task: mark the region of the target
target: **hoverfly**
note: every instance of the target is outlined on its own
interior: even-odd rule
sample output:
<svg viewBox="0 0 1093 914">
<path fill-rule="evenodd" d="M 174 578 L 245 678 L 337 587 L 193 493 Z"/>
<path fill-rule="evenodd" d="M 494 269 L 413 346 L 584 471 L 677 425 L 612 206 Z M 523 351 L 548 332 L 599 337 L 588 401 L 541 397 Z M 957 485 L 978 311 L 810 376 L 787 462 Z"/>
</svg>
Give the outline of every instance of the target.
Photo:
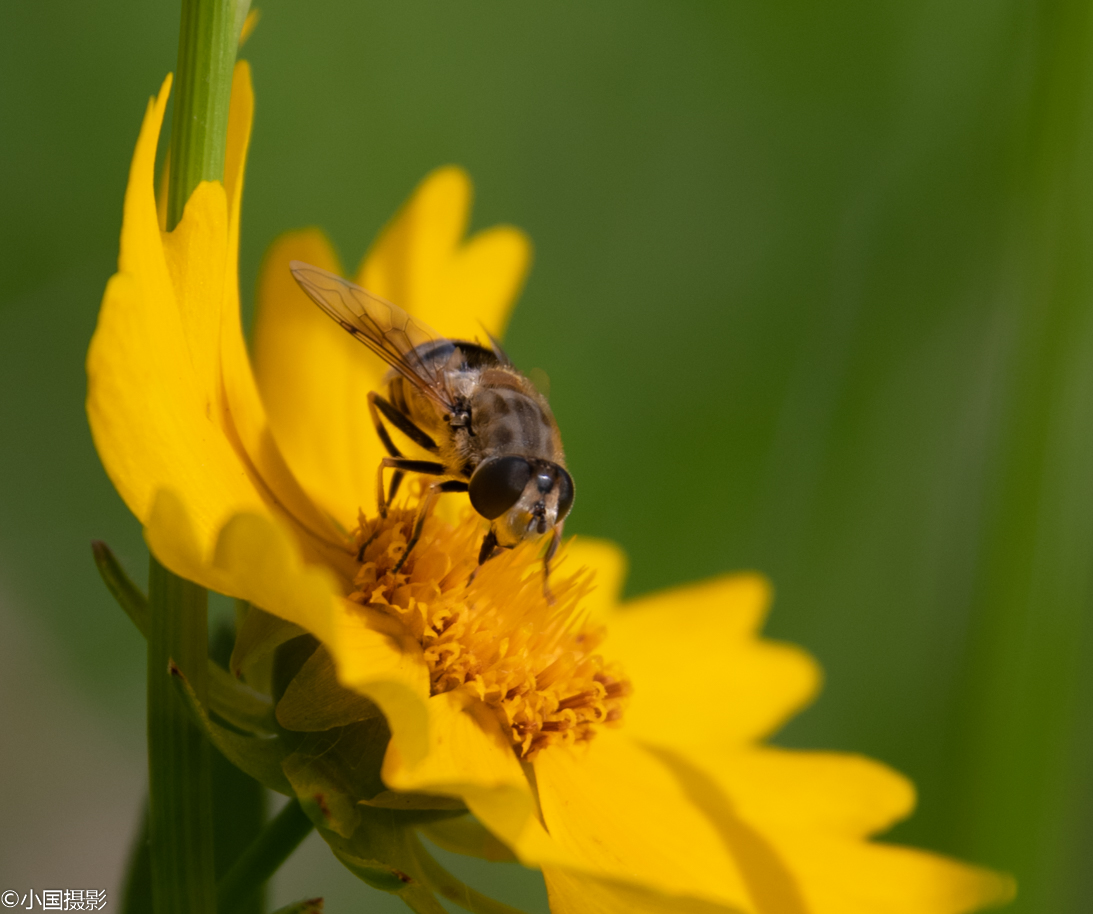
<svg viewBox="0 0 1093 914">
<path fill-rule="evenodd" d="M 480 549 L 479 566 L 500 550 L 553 532 L 544 560 L 544 574 L 549 575 L 549 563 L 559 544 L 564 523 L 574 500 L 574 483 L 566 468 L 559 429 L 545 397 L 513 365 L 492 336 L 488 348 L 476 342 L 447 339 L 409 316 L 405 311 L 337 275 L 302 262 L 291 261 L 290 270 L 305 293 L 339 325 L 392 367 L 385 379 L 387 397 L 372 391 L 368 397 L 371 420 L 387 453 L 377 470 L 377 503 L 383 517 L 407 472 L 440 477 L 426 490 L 397 572 L 417 541 L 432 503 L 441 492 L 468 492 L 473 509 L 491 522 Z M 384 420 L 434 457 L 430 461 L 405 457 L 392 439 Z M 384 470 L 394 470 L 389 489 L 385 493 Z"/>
</svg>

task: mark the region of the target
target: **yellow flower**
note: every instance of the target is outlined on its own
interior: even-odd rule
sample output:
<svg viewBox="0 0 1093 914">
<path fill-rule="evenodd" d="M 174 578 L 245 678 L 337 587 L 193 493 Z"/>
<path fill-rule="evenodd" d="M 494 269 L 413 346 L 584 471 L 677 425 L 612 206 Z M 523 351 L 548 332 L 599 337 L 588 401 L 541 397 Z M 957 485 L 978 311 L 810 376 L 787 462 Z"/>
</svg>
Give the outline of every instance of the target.
<svg viewBox="0 0 1093 914">
<path fill-rule="evenodd" d="M 374 516 L 375 474 L 381 451 L 367 417 L 366 394 L 380 386 L 385 367 L 305 299 L 286 269 L 291 258 L 338 271 L 330 246 L 316 230 L 287 235 L 272 247 L 261 274 L 252 362 L 241 331 L 237 283 L 239 207 L 253 102 L 247 65 L 239 64 L 234 82 L 225 181 L 197 187 L 175 232 L 163 232 L 153 191 L 154 158 L 170 81 L 145 113 L 127 188 L 118 272 L 108 284 L 88 358 L 88 414 L 102 461 L 158 559 L 179 575 L 252 604 L 313 634 L 322 645 L 291 682 L 276 711 L 286 731 L 315 732 L 380 711 L 390 735 L 374 797 L 330 816 L 324 835 L 348 864 L 357 859 L 347 843 L 360 816 L 377 807 L 464 807 L 525 864 L 542 867 L 555 912 L 752 912 L 756 914 L 935 914 L 970 911 L 1012 896 L 1010 879 L 928 853 L 868 840 L 911 811 L 914 790 L 902 776 L 861 756 L 781 750 L 760 742 L 814 695 L 820 674 L 805 652 L 758 637 L 771 594 L 755 575 L 730 576 L 619 604 L 625 561 L 608 543 L 569 541 L 552 576 L 555 602 L 545 600 L 536 550 L 523 546 L 488 562 L 468 585 L 483 527 L 477 515 L 451 506 L 430 518 L 422 538 L 398 576 L 391 569 L 403 550 L 413 496 L 383 521 Z M 356 280 L 453 338 L 500 333 L 529 263 L 529 245 L 519 230 L 501 226 L 464 239 L 471 190 L 464 172 L 449 167 L 430 174 L 366 257 Z M 426 833 L 450 848 L 489 855 L 489 837 L 467 817 L 430 824 Z M 331 659 L 340 689 L 369 699 L 351 708 L 309 704 Z M 281 768 L 294 785 L 307 778 L 286 759 Z M 252 646 L 264 636 L 244 631 Z"/>
</svg>

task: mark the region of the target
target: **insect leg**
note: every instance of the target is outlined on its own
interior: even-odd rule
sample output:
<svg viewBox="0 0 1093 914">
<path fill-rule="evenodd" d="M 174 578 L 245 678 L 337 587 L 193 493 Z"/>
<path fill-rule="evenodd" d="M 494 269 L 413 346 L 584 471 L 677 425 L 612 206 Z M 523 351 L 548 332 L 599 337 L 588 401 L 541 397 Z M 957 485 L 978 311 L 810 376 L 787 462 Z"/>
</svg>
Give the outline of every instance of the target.
<svg viewBox="0 0 1093 914">
<path fill-rule="evenodd" d="M 562 530 L 564 526 L 564 520 L 554 526 L 552 532 L 551 541 L 543 557 L 543 575 L 544 573 L 543 585 L 544 595 L 550 605 L 553 605 L 555 601 L 549 586 L 549 579 L 551 562 L 559 547 L 561 542 Z"/>
<path fill-rule="evenodd" d="M 377 411 L 377 399 L 388 405 L 386 401 L 374 392 L 369 392 L 368 397 L 369 411 L 378 437 L 390 456 L 397 457 L 403 456 L 391 438 Z"/>
<path fill-rule="evenodd" d="M 500 551 L 494 531 L 490 529 L 485 536 L 480 549 L 477 567 L 472 572 L 467 581 L 465 586 L 470 587 L 482 565 Z"/>
<path fill-rule="evenodd" d="M 392 574 L 397 574 L 419 539 L 422 532 L 424 523 L 437 497 L 445 491 L 461 491 L 457 488 L 448 488 L 448 483 L 442 482 L 430 485 L 427 494 L 420 502 L 417 515 L 403 555 L 392 570 Z"/>
<path fill-rule="evenodd" d="M 376 418 L 374 410 L 378 409 L 389 422 L 396 428 L 421 447 L 431 453 L 438 453 L 438 447 L 433 439 L 416 425 L 403 413 L 384 398 L 375 392 L 371 392 L 368 397 L 370 407 L 373 411 L 373 417 Z M 392 456 L 402 456 L 391 451 L 392 446 L 384 442 Z M 388 436 L 387 442 L 391 442 Z"/>
<path fill-rule="evenodd" d="M 374 392 L 370 392 L 368 396 L 369 411 L 378 437 L 390 456 L 398 458 L 403 456 L 391 438 L 377 410 L 377 400 L 383 400 Z M 385 497 L 383 482 L 383 465 L 381 464 L 378 474 L 377 487 L 377 503 L 381 517 L 386 517 L 386 508 L 388 503 L 393 500 L 403 476 L 402 471 L 396 471 L 393 477 L 389 496 Z M 363 546 L 361 552 L 363 554 Z"/>
<path fill-rule="evenodd" d="M 481 565 L 495 554 L 498 547 L 498 543 L 494 531 L 491 529 L 484 537 L 480 550 L 478 564 Z"/>
<path fill-rule="evenodd" d="M 418 445 L 432 453 L 436 453 L 438 449 L 434 441 L 384 398 L 375 392 L 369 392 L 368 399 L 370 414 L 377 434 L 389 455 L 401 458 L 403 455 L 393 441 L 383 421 L 380 417 L 380 412 L 393 425 Z M 380 498 L 378 502 L 382 516 L 386 516 L 386 506 L 392 502 L 398 490 L 404 475 L 401 470 L 396 470 L 385 498 Z"/>
<path fill-rule="evenodd" d="M 444 475 L 446 471 L 444 465 L 438 462 L 405 458 L 400 456 L 390 456 L 382 459 L 377 472 L 377 498 L 381 516 L 386 518 L 387 503 L 384 497 L 383 475 L 384 469 L 391 468 L 396 469 L 396 474 L 400 475 L 406 472 L 411 472 L 429 475 Z"/>
</svg>

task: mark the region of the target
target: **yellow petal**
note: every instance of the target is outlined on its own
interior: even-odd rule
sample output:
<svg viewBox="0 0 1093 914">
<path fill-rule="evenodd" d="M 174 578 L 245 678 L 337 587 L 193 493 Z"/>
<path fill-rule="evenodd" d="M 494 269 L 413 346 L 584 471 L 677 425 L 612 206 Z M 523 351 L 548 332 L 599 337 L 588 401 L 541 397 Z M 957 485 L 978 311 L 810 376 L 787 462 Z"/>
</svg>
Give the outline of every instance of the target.
<svg viewBox="0 0 1093 914">
<path fill-rule="evenodd" d="M 547 865 L 542 868 L 548 892 L 551 914 L 740 914 L 740 909 L 704 900 L 662 893 L 648 887 L 600 878 L 558 866 Z"/>
<path fill-rule="evenodd" d="M 627 557 L 618 545 L 610 541 L 581 536 L 572 538 L 565 546 L 564 574 L 584 567 L 595 571 L 594 588 L 590 594 L 582 600 L 582 607 L 592 624 L 604 624 L 613 619 L 620 601 L 628 567 Z M 559 571 L 563 570 L 559 564 Z"/>
<path fill-rule="evenodd" d="M 275 440 L 259 394 L 242 330 L 238 282 L 238 255 L 240 212 L 245 163 L 253 118 L 254 102 L 249 65 L 243 60 L 236 64 L 233 82 L 225 163 L 225 193 L 229 202 L 229 223 L 226 249 L 228 264 L 222 302 L 219 358 L 226 406 L 222 420 L 225 433 L 245 456 L 268 501 L 289 514 L 300 527 L 319 543 L 336 550 L 344 546 L 343 539 L 329 521 L 330 513 L 319 510 L 297 481 Z M 291 364 L 292 355 L 287 353 L 287 364 Z"/>
<path fill-rule="evenodd" d="M 205 181 L 193 191 L 177 228 L 171 233 L 160 232 L 153 191 L 155 149 L 167 99 L 168 83 L 145 116 L 133 160 L 126 196 L 118 272 L 109 282 L 88 356 L 88 415 L 97 449 L 116 488 L 139 519 L 148 522 L 156 493 L 164 487 L 184 496 L 201 553 L 207 553 L 227 519 L 241 512 L 280 513 L 300 524 L 301 542 L 310 553 L 339 563 L 349 556 L 345 546 L 324 516 L 313 508 L 285 468 L 268 433 L 252 379 L 239 324 L 236 267 L 238 204 L 251 106 L 248 69 L 244 65 L 237 69 L 231 120 L 228 184 L 235 196 L 231 207 L 221 184 Z"/>
<path fill-rule="evenodd" d="M 148 517 L 156 491 L 164 486 L 189 494 L 191 515 L 199 536 L 206 545 L 231 512 L 262 509 L 262 497 L 219 427 L 218 374 L 216 367 L 219 309 L 216 295 L 223 287 L 225 266 L 222 250 L 227 229 L 226 201 L 218 184 L 201 184 L 190 199 L 178 231 L 166 244 L 159 230 L 153 194 L 153 172 L 156 144 L 169 89 L 169 80 L 145 115 L 132 164 L 126 198 L 118 273 L 109 281 L 87 359 L 89 383 L 87 407 L 93 436 L 106 471 L 131 510 L 143 521 Z M 202 302 L 178 301 L 175 280 Z M 188 254 L 208 258 L 204 265 L 185 261 Z"/>
<path fill-rule="evenodd" d="M 879 833 L 910 814 L 915 804 L 914 786 L 907 778 L 885 765 L 860 755 L 757 747 L 724 751 L 716 749 L 689 750 L 686 757 L 714 778 L 722 790 L 733 799 L 742 816 L 753 822 L 799 829 L 813 829 L 826 835 L 859 838 Z M 653 749 L 654 753 L 665 759 L 669 757 L 668 751 Z"/>
<path fill-rule="evenodd" d="M 499 789 L 532 795 L 526 778 L 512 750 L 511 742 L 502 731 L 496 715 L 477 700 L 460 690 L 435 695 L 428 699 L 430 752 L 415 759 L 407 758 L 397 745 L 388 749 L 381 776 L 389 788 L 401 791 L 463 796 L 468 790 Z"/>
<path fill-rule="evenodd" d="M 851 841 L 833 841 L 820 848 L 806 839 L 777 838 L 778 846 L 790 866 L 799 877 L 805 904 L 802 914 L 875 914 L 878 910 L 890 914 L 962 914 L 1005 903 L 1014 897 L 1016 889 L 1012 878 L 926 852 L 909 848 Z"/>
<path fill-rule="evenodd" d="M 502 730 L 495 714 L 479 701 L 459 689 L 428 698 L 429 740 L 428 750 L 411 759 L 393 738 L 385 758 L 381 777 L 391 790 L 456 797 L 462 800 L 470 810 L 490 831 L 532 866 L 546 861 L 576 866 L 577 862 L 554 843 L 539 822 L 534 793 L 506 735 Z"/>
<path fill-rule="evenodd" d="M 385 715 L 392 734 L 388 752 L 396 754 L 410 764 L 416 764 L 428 755 L 435 740 L 429 709 L 429 674 L 419 645 L 398 622 L 382 612 L 338 599 L 331 633 L 324 640 L 335 660 L 339 681 L 346 687 L 366 696 L 376 703 Z"/>
<path fill-rule="evenodd" d="M 289 260 L 301 260 L 334 272 L 341 272 L 328 241 L 314 228 L 279 237 L 264 258 L 259 282 L 254 340 L 254 369 L 275 438 L 296 476 L 314 499 L 347 530 L 356 527 L 358 511 L 375 512 L 376 471 L 383 453 L 368 412 L 367 394 L 380 388 L 386 365 L 324 314 L 300 289 L 288 269 Z"/>
<path fill-rule="evenodd" d="M 445 337 L 486 341 L 483 331 L 502 337 L 511 308 L 523 285 L 530 262 L 530 242 L 522 230 L 502 225 L 478 233 L 464 242 L 472 195 L 471 180 L 461 168 L 449 166 L 437 169 L 422 181 L 411 198 L 382 234 L 359 268 L 357 283 L 374 293 L 395 303 Z"/>
<path fill-rule="evenodd" d="M 534 764 L 544 824 L 555 842 L 569 855 L 582 862 L 582 869 L 602 878 L 648 886 L 670 895 L 683 895 L 752 912 L 751 895 L 741 866 L 710 819 L 694 804 L 674 775 L 655 757 L 621 732 L 603 731 L 590 743 L 575 747 L 552 746 L 538 755 Z M 751 836 L 743 834 L 740 842 L 747 843 Z"/>
<path fill-rule="evenodd" d="M 763 749 L 728 752 L 707 751 L 690 757 L 660 749 L 650 751 L 671 771 L 692 805 L 703 811 L 739 862 L 756 909 L 791 914 L 870 914 L 879 910 L 896 914 L 957 914 L 1007 899 L 1012 893 L 1012 879 L 925 852 L 864 841 L 864 837 L 907 815 L 914 803 L 913 788 L 902 776 L 875 762 L 856 756 Z"/>
<path fill-rule="evenodd" d="M 770 589 L 765 579 L 753 574 L 727 576 L 670 590 L 628 603 L 610 616 L 604 653 L 618 660 L 635 686 L 624 724 L 629 735 L 661 744 L 741 743 L 757 739 L 774 730 L 815 695 L 821 676 L 817 665 L 807 653 L 797 647 L 759 639 L 756 634 L 770 603 Z"/>
</svg>

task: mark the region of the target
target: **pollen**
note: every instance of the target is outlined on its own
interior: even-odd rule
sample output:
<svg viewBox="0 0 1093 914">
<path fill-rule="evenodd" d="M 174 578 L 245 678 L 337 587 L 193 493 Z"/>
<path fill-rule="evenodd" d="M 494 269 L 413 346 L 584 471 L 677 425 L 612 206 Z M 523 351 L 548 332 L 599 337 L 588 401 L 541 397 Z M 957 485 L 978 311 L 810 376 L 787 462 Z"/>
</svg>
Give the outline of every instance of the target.
<svg viewBox="0 0 1093 914">
<path fill-rule="evenodd" d="M 402 622 L 422 646 L 434 695 L 465 688 L 495 711 L 520 757 L 530 760 L 546 746 L 590 741 L 601 726 L 620 726 L 631 685 L 619 667 L 597 652 L 606 634 L 603 629 L 590 623 L 580 604 L 594 586 L 593 573 L 585 568 L 567 574 L 563 547 L 549 574 L 549 595 L 544 585 L 542 544 L 528 543 L 501 553 L 478 568 L 477 559 L 485 528 L 479 516 L 469 509 L 455 524 L 434 515 L 427 519 L 421 537 L 396 572 L 416 516 L 413 508 L 392 509 L 386 518 L 361 517 L 356 536 L 362 559 L 350 600 L 385 611 Z"/>
</svg>

